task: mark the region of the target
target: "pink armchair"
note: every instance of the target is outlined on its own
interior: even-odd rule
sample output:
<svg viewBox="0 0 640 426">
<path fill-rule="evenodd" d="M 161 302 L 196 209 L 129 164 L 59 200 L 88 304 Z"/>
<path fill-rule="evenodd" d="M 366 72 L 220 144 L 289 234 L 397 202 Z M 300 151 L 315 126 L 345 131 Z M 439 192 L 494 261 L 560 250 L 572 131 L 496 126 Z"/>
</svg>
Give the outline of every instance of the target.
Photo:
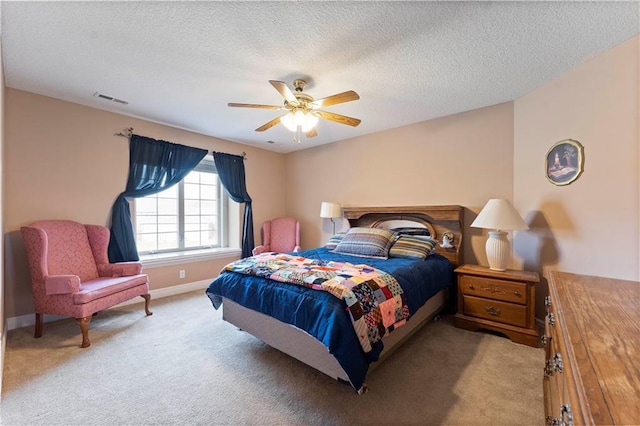
<svg viewBox="0 0 640 426">
<path fill-rule="evenodd" d="M 284 253 L 300 251 L 300 224 L 296 219 L 289 217 L 280 217 L 263 223 L 262 234 L 263 244 L 258 246 L 253 249 L 252 254 L 257 255 L 264 252 L 280 252 Z"/>
<path fill-rule="evenodd" d="M 21 228 L 29 265 L 35 308 L 35 338 L 41 337 L 43 330 L 43 314 L 50 314 L 74 317 L 79 324 L 82 334 L 82 348 L 90 346 L 88 328 L 93 314 L 139 295 L 145 299 L 145 311 L 147 315 L 153 315 L 149 310 L 150 297 L 147 275 L 141 273 L 142 265 L 138 262 L 109 263 L 107 252 L 110 232 L 106 227 L 97 225 L 84 225 L 76 222 L 63 220 L 42 220 Z"/>
</svg>

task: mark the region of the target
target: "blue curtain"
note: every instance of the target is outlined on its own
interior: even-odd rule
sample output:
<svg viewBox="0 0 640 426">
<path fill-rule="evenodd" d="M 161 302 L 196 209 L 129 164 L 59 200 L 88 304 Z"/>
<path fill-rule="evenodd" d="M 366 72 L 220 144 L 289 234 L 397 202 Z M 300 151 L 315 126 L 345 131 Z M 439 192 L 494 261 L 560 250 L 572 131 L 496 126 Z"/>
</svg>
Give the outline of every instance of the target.
<svg viewBox="0 0 640 426">
<path fill-rule="evenodd" d="M 252 200 L 247 192 L 246 187 L 244 161 L 243 157 L 224 153 L 214 152 L 213 156 L 220 180 L 230 198 L 239 203 L 245 203 L 242 239 L 242 258 L 252 256 L 252 251 L 254 247 L 253 221 L 252 214 Z"/>
<path fill-rule="evenodd" d="M 110 262 L 133 261 L 139 261 L 129 205 L 125 197 L 142 197 L 159 192 L 181 181 L 207 154 L 207 150 L 186 146 L 136 135 L 131 135 L 130 142 L 130 156 L 129 175 L 125 191 L 118 196 L 112 208 L 111 235 L 109 243 L 108 252 Z"/>
</svg>

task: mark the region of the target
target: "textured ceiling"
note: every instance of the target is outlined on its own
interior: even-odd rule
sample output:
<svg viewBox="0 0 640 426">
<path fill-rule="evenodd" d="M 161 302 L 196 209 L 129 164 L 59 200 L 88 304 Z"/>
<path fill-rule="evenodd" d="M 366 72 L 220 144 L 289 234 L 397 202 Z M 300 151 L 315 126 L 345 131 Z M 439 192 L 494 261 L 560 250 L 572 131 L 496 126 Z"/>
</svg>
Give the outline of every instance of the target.
<svg viewBox="0 0 640 426">
<path fill-rule="evenodd" d="M 6 86 L 157 122 L 211 136 L 282 152 L 288 152 L 513 100 L 640 32 L 640 2 L 371 2 L 365 1 L 315 2 L 20 2 L 2 1 L 0 10 L 2 17 L 2 48 Z M 322 120 L 317 128 L 319 136 L 294 144 L 291 133 L 280 124 L 260 134 L 253 129 L 278 116 L 280 111 L 226 107 L 228 102 L 282 105 L 282 98 L 267 80 L 291 81 L 302 76 L 310 82 L 305 91 L 318 98 L 353 89 L 362 99 L 329 107 L 325 110 L 363 119 L 357 128 Z M 128 106 L 94 97 L 97 92 L 128 101 Z"/>
</svg>

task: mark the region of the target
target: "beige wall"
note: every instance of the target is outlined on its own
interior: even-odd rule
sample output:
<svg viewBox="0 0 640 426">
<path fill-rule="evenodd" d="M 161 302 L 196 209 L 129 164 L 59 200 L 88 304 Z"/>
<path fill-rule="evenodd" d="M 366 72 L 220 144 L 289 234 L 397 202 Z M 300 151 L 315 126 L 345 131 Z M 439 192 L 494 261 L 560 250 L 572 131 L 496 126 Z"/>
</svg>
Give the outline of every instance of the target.
<svg viewBox="0 0 640 426">
<path fill-rule="evenodd" d="M 302 248 L 314 247 L 323 243 L 332 233 L 330 220 L 319 218 L 321 201 L 335 201 L 347 206 L 388 206 L 458 204 L 466 207 L 465 222 L 470 223 L 489 198 L 498 197 L 512 198 L 513 172 L 513 103 L 504 103 L 497 105 L 356 138 L 288 154 L 286 159 L 287 175 L 287 212 L 301 220 Z M 464 255 L 466 261 L 486 263 L 483 231 L 476 229 L 470 230 L 467 225 Z M 336 229 L 349 227 L 347 222 L 341 220 L 336 223 Z"/>
<path fill-rule="evenodd" d="M 532 225 L 532 230 L 516 235 L 515 250 L 524 259 L 524 267 L 545 274 L 550 270 L 556 270 L 634 280 L 639 279 L 639 192 L 639 53 L 640 35 L 592 59 L 557 79 L 516 100 L 514 104 L 514 190 L 516 206 Z M 549 148 L 558 141 L 569 138 L 577 140 L 584 146 L 585 158 L 584 174 L 568 186 L 555 186 L 548 182 L 544 173 L 544 159 Z"/>
<path fill-rule="evenodd" d="M 253 197 L 256 240 L 260 238 L 260 225 L 267 218 L 285 214 L 284 170 L 285 162 L 284 155 L 201 135 L 18 90 L 6 89 L 5 156 L 4 168 L 5 184 L 4 227 L 6 250 L 5 287 L 7 318 L 33 312 L 28 272 L 19 228 L 33 221 L 43 219 L 70 219 L 85 223 L 107 224 L 112 203 L 118 194 L 124 190 L 128 171 L 128 139 L 113 135 L 131 126 L 136 134 L 202 148 L 236 154 L 247 153 L 248 158 L 245 164 L 248 192 Z M 214 261 L 188 263 L 179 267 L 153 268 L 145 271 L 150 275 L 151 290 L 213 278 L 230 259 L 221 259 Z M 186 269 L 186 280 L 178 280 L 178 269 Z"/>
<path fill-rule="evenodd" d="M 18 231 L 21 225 L 43 218 L 74 218 L 82 222 L 107 223 L 110 206 L 125 184 L 128 159 L 127 141 L 112 134 L 132 125 L 142 135 L 230 153 L 248 152 L 247 173 L 248 190 L 253 198 L 256 242 L 260 242 L 260 224 L 266 219 L 286 214 L 299 218 L 302 225 L 302 244 L 305 249 L 322 244 L 331 234 L 331 222 L 318 217 L 321 201 L 333 201 L 352 206 L 459 204 L 465 207 L 465 261 L 487 265 L 484 247 L 486 232 L 468 227 L 489 197 L 511 198 L 532 229 L 512 235 L 516 256 L 510 265 L 544 273 L 553 269 L 638 280 L 640 264 L 639 76 L 638 53 L 640 40 L 636 37 L 514 101 L 292 153 L 282 155 L 7 88 L 6 92 L 4 225 L 6 260 L 5 277 L 7 317 L 32 312 L 26 262 Z M 578 139 L 585 147 L 585 172 L 578 180 L 565 188 L 551 185 L 544 176 L 544 156 L 553 143 L 568 138 Z M 214 277 L 226 260 L 186 264 L 189 282 Z M 149 269 L 153 289 L 179 284 L 176 273 L 185 266 Z M 542 297 L 547 293 L 544 279 L 538 290 L 538 317 L 542 317 Z M 339 220 L 337 229 L 347 229 L 347 223 Z"/>
<path fill-rule="evenodd" d="M 287 155 L 287 212 L 301 220 L 303 248 L 321 245 L 331 233 L 330 221 L 319 218 L 320 202 L 333 201 L 348 205 L 382 206 L 387 205 L 458 204 L 466 207 L 465 261 L 487 265 L 484 247 L 486 233 L 468 226 L 487 200 L 494 197 L 510 198 L 532 229 L 511 234 L 515 254 L 509 267 L 540 272 L 542 279 L 537 296 L 537 317 L 544 317 L 542 302 L 548 291 L 544 277 L 549 269 L 635 280 L 640 278 L 640 165 L 639 35 L 515 101 L 293 153 Z M 564 187 L 552 185 L 545 177 L 544 162 L 548 149 L 556 142 L 568 138 L 579 140 L 585 147 L 585 172 L 576 182 Z M 338 221 L 337 229 L 347 229 L 347 221 Z"/>
</svg>

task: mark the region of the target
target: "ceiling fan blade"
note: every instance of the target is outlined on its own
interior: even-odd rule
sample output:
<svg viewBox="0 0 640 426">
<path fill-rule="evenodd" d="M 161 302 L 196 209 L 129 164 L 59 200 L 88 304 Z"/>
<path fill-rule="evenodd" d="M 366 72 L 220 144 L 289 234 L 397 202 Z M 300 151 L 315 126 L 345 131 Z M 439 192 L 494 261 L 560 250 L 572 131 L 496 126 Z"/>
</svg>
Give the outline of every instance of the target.
<svg viewBox="0 0 640 426">
<path fill-rule="evenodd" d="M 359 95 L 355 91 L 351 90 L 323 98 L 314 101 L 313 104 L 316 108 L 320 108 L 337 104 L 342 103 L 348 102 L 360 99 Z"/>
<path fill-rule="evenodd" d="M 255 129 L 256 132 L 262 132 L 271 128 L 279 123 L 282 116 L 274 119 Z"/>
<path fill-rule="evenodd" d="M 281 81 L 269 80 L 273 87 L 284 97 L 286 101 L 290 103 L 297 104 L 298 100 L 297 99 L 292 92 L 285 83 Z"/>
<path fill-rule="evenodd" d="M 316 110 L 312 113 L 322 118 L 339 123 L 349 125 L 355 127 L 361 123 L 360 119 L 350 117 L 338 114 L 325 111 Z"/>
<path fill-rule="evenodd" d="M 281 106 L 267 105 L 254 104 L 236 103 L 228 103 L 229 108 L 230 107 L 238 107 L 253 108 L 274 109 L 283 109 L 285 108 Z"/>
<path fill-rule="evenodd" d="M 315 128 L 313 128 L 305 134 L 307 138 L 311 138 L 317 136 L 317 132 Z"/>
</svg>

